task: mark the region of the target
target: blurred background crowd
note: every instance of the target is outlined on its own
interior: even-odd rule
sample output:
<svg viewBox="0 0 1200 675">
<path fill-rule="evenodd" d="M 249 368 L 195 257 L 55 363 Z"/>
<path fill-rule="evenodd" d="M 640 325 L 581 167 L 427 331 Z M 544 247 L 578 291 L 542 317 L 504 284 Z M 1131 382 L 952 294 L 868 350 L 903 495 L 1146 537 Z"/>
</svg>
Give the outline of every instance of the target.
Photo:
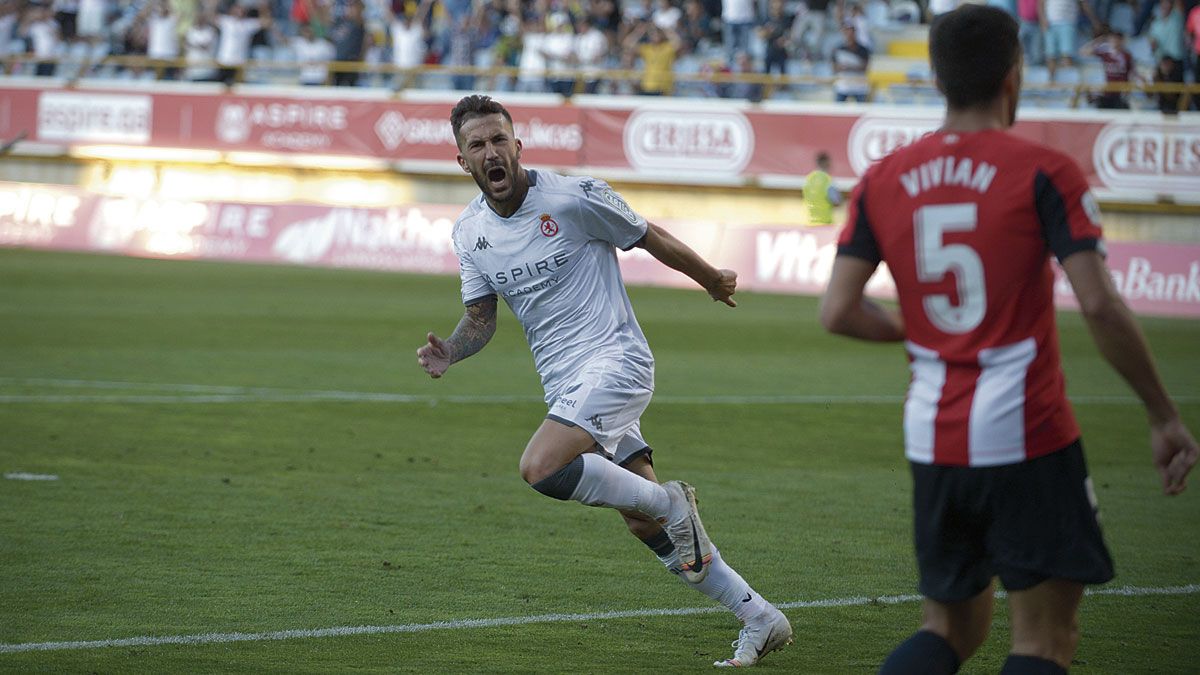
<svg viewBox="0 0 1200 675">
<path fill-rule="evenodd" d="M 676 76 L 681 73 L 718 75 L 696 85 L 701 95 L 761 99 L 764 79 L 732 77 L 744 73 L 812 76 L 831 80 L 836 100 L 866 100 L 869 94 L 868 71 L 887 39 L 955 8 L 956 0 L 0 0 L 0 55 L 9 74 L 179 79 L 197 81 L 274 80 L 244 67 L 248 64 L 290 64 L 292 83 L 343 86 L 423 86 L 412 70 L 428 64 L 477 68 L 510 67 L 504 72 L 465 69 L 445 75 L 451 88 L 570 93 L 577 92 L 656 95 L 677 93 Z M 1019 21 L 1028 77 L 1036 82 L 1076 83 L 1090 69 L 1108 82 L 1195 82 L 1200 59 L 1200 0 L 986 0 L 1010 12 Z M 1114 92 L 1095 99 L 1100 107 L 1126 107 L 1125 93 Z M 628 79 L 603 77 L 610 70 L 639 71 Z M 142 61 L 116 59 L 109 56 L 142 56 Z M 912 79 L 929 78 L 919 68 Z"/>
</svg>

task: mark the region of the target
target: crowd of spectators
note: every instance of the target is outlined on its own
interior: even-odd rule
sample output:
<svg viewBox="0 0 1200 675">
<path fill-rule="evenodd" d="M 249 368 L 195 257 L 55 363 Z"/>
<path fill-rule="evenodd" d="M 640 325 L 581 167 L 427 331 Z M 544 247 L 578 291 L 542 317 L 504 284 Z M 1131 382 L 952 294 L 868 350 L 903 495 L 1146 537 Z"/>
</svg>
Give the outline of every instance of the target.
<svg viewBox="0 0 1200 675">
<path fill-rule="evenodd" d="M 94 69 L 108 55 L 145 57 L 136 65 L 110 58 L 107 75 L 230 82 L 246 76 L 246 63 L 287 63 L 301 84 L 420 86 L 411 69 L 427 64 L 467 67 L 452 71 L 450 86 L 531 92 L 604 92 L 655 95 L 676 93 L 678 73 L 814 75 L 832 77 L 836 100 L 866 100 L 869 94 L 868 72 L 878 35 L 902 23 L 927 22 L 962 0 L 752 0 L 0 0 L 0 58 L 25 55 L 18 68 L 27 74 L 52 75 L 72 59 Z M 1143 71 L 1159 82 L 1194 81 L 1200 52 L 1200 13 L 1194 0 L 984 0 L 1006 10 L 1019 20 L 1027 64 L 1045 70 L 1052 81 L 1077 68 L 1080 59 L 1099 59 L 1110 82 L 1135 81 Z M 709 96 L 757 99 L 763 96 L 763 83 L 718 77 L 700 87 Z M 516 75 L 495 75 L 482 82 L 472 68 L 508 65 Z M 598 74 L 615 69 L 640 72 L 637 78 L 605 80 Z M 1140 36 L 1148 54 L 1131 53 L 1126 36 Z M 1104 107 L 1120 107 L 1126 100 L 1119 94 L 1100 99 Z M 396 68 L 361 68 L 353 64 L 390 65 Z"/>
</svg>

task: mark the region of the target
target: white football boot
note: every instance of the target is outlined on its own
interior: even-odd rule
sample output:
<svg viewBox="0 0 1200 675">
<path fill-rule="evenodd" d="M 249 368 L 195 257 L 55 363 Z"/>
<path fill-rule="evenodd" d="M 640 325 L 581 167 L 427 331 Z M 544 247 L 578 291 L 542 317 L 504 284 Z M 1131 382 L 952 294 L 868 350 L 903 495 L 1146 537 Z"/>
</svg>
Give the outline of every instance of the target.
<svg viewBox="0 0 1200 675">
<path fill-rule="evenodd" d="M 730 659 L 713 663 L 717 667 L 751 667 L 760 661 L 765 655 L 793 643 L 793 631 L 789 621 L 784 614 L 772 605 L 768 609 L 748 621 L 741 630 L 738 639 L 731 644 L 735 649 L 734 656 Z"/>
<path fill-rule="evenodd" d="M 678 553 L 681 565 L 680 573 L 683 579 L 690 583 L 698 583 L 704 580 L 708 573 L 712 555 L 712 544 L 706 533 L 698 515 L 693 487 L 681 481 L 670 481 L 662 485 L 670 497 L 670 506 L 666 520 L 661 524 Z"/>
</svg>

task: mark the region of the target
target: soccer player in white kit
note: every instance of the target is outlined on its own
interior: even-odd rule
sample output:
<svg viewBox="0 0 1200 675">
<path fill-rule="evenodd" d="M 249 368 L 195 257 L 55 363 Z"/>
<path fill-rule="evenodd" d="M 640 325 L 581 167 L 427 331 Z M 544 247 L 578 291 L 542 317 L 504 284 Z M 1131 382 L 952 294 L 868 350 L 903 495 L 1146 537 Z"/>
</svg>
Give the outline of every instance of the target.
<svg viewBox="0 0 1200 675">
<path fill-rule="evenodd" d="M 743 623 L 732 658 L 713 664 L 722 667 L 746 667 L 792 641 L 792 629 L 785 615 L 754 591 L 722 558 L 705 533 L 695 508 L 694 489 L 678 480 L 659 485 L 638 423 L 653 391 L 654 360 L 632 310 L 618 267 L 616 249 L 643 248 L 657 259 L 695 280 L 716 300 L 735 307 L 736 273 L 714 268 L 683 243 L 637 214 L 605 182 L 524 169 L 520 165 L 521 140 L 516 139 L 509 111 L 485 95 L 463 97 L 451 113 L 460 166 L 473 177 L 483 193 L 469 204 L 454 226 L 453 243 L 459 258 L 465 316 L 445 341 L 431 333 L 417 352 L 418 362 L 431 377 L 440 378 L 452 364 L 479 352 L 495 333 L 498 296 L 504 299 L 523 327 L 541 377 L 549 413 L 524 450 L 520 463 L 521 477 L 537 491 L 553 498 L 618 509 L 631 533 L 651 548 L 665 566 L 689 585 L 730 609 Z"/>
</svg>

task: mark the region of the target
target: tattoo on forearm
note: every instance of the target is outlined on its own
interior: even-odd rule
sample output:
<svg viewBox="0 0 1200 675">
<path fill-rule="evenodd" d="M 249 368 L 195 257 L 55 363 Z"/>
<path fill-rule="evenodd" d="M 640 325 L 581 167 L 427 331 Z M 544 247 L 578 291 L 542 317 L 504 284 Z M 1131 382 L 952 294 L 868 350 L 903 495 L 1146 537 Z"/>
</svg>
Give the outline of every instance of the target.
<svg viewBox="0 0 1200 675">
<path fill-rule="evenodd" d="M 490 340 L 494 334 L 496 327 L 497 300 L 494 296 L 468 306 L 463 316 L 454 331 L 446 341 L 450 354 L 451 364 L 460 361 L 480 351 Z"/>
</svg>

